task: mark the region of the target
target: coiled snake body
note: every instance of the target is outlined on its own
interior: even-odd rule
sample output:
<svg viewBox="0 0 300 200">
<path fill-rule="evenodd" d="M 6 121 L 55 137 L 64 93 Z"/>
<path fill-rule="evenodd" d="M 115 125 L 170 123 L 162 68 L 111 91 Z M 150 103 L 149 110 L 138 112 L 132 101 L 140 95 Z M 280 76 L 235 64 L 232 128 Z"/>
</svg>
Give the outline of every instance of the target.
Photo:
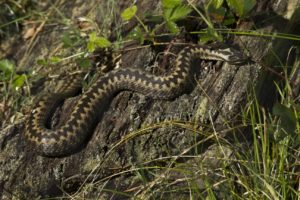
<svg viewBox="0 0 300 200">
<path fill-rule="evenodd" d="M 244 56 L 240 53 L 232 49 L 214 50 L 209 47 L 200 46 L 188 46 L 181 50 L 176 60 L 176 64 L 172 72 L 166 76 L 157 76 L 145 73 L 137 69 L 116 69 L 106 74 L 97 80 L 86 92 L 81 95 L 65 124 L 55 129 L 48 128 L 47 124 L 58 104 L 68 97 L 74 95 L 81 86 L 82 75 L 71 77 L 64 83 L 64 87 L 54 93 L 42 97 L 30 115 L 26 123 L 25 135 L 27 140 L 34 144 L 38 153 L 44 156 L 57 157 L 69 155 L 76 152 L 87 140 L 95 127 L 99 117 L 107 106 L 111 97 L 123 90 L 128 90 L 137 92 L 151 97 L 155 99 L 172 99 L 182 94 L 192 78 L 193 72 L 191 65 L 191 61 L 195 58 L 224 61 L 233 64 L 239 64 L 245 61 Z"/>
</svg>

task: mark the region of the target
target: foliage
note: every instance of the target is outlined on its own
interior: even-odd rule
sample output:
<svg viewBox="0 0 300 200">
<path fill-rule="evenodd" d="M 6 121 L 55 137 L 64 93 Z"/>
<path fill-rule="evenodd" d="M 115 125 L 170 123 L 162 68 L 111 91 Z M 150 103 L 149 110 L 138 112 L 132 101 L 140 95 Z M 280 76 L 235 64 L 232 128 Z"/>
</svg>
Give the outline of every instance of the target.
<svg viewBox="0 0 300 200">
<path fill-rule="evenodd" d="M 179 33 L 180 30 L 176 23 L 176 21 L 177 21 L 186 17 L 192 10 L 192 9 L 185 5 L 184 6 L 181 0 L 162 0 L 163 10 L 163 16 L 166 22 L 168 28 L 171 32 L 176 34 Z"/>
<path fill-rule="evenodd" d="M 237 16 L 242 17 L 242 18 L 247 16 L 256 4 L 256 0 L 226 0 L 227 3 L 229 7 Z M 225 0 L 212 0 L 207 4 L 212 8 L 214 8 L 216 13 L 220 11 L 225 9 L 226 8 L 221 5 L 224 5 Z"/>
<path fill-rule="evenodd" d="M 0 60 L 0 81 L 4 81 L 8 83 L 11 81 L 12 86 L 14 90 L 17 90 L 23 86 L 25 82 L 27 77 L 25 74 L 21 74 L 21 75 L 15 73 L 15 68 L 14 64 L 10 61 L 6 59 L 2 59 L 4 60 Z"/>
<path fill-rule="evenodd" d="M 110 47 L 111 45 L 110 40 L 109 42 L 106 38 L 102 37 L 98 37 L 96 36 L 96 32 L 92 32 L 89 36 L 89 40 L 87 44 L 87 48 L 89 52 L 93 52 L 97 47 L 102 48 Z"/>
<path fill-rule="evenodd" d="M 221 35 L 215 29 L 213 24 L 209 18 L 205 17 L 205 15 L 192 4 L 187 5 L 181 0 L 161 0 L 162 10 L 162 15 L 163 21 L 155 27 L 157 28 L 165 25 L 172 34 L 178 34 L 182 28 L 176 23 L 180 20 L 187 18 L 192 11 L 194 9 L 200 16 L 208 26 L 202 33 L 199 33 L 200 37 L 199 43 L 205 43 L 211 41 L 222 41 L 223 39 Z M 229 0 L 212 0 L 207 2 L 205 9 L 205 11 L 210 18 L 214 21 L 225 26 L 229 26 L 236 23 L 235 15 L 236 15 L 242 18 L 247 16 L 256 4 L 256 0 L 245 0 L 241 1 Z M 131 33 L 130 38 L 137 40 L 142 43 L 146 40 L 154 41 L 156 29 L 148 30 L 148 28 L 136 14 L 138 9 L 136 6 L 131 6 L 133 7 L 126 8 L 121 15 L 123 20 L 127 21 L 136 18 L 146 33 L 146 36 L 143 32 L 138 26 Z M 225 1 L 230 9 L 229 11 L 227 7 L 226 8 Z M 158 22 L 157 17 L 151 18 L 154 19 Z"/>
<path fill-rule="evenodd" d="M 14 64 L 8 60 L 6 59 L 2 60 L 0 60 L 0 70 L 3 74 L 2 77 L 4 78 L 1 78 L 5 80 L 9 79 L 14 72 Z"/>
<path fill-rule="evenodd" d="M 137 6 L 134 6 L 127 8 L 122 12 L 121 16 L 124 21 L 128 21 L 129 20 L 135 16 L 137 11 Z"/>
<path fill-rule="evenodd" d="M 229 6 L 237 15 L 241 17 L 245 17 L 253 8 L 256 4 L 256 0 L 227 0 L 227 2 Z"/>
</svg>

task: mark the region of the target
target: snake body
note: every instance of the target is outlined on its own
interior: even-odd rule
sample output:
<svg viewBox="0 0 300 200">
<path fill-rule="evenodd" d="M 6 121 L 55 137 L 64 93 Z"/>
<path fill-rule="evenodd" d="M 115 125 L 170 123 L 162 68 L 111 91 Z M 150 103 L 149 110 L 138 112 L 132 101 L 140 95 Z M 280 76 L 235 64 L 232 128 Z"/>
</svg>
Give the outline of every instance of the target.
<svg viewBox="0 0 300 200">
<path fill-rule="evenodd" d="M 81 86 L 82 74 L 74 75 L 64 82 L 63 86 L 56 92 L 43 96 L 37 103 L 30 115 L 26 123 L 25 135 L 27 140 L 35 145 L 37 153 L 43 156 L 58 157 L 70 155 L 78 151 L 86 142 L 93 131 L 100 117 L 109 103 L 110 99 L 119 92 L 125 90 L 134 91 L 151 97 L 155 99 L 172 99 L 182 94 L 189 85 L 194 73 L 193 67 L 191 67 L 191 63 L 194 58 L 225 61 L 231 64 L 238 64 L 244 61 L 244 56 L 236 50 L 230 49 L 224 49 L 214 50 L 209 47 L 196 45 L 186 47 L 182 49 L 177 57 L 175 66 L 170 74 L 165 76 L 157 76 L 149 74 L 137 69 L 123 68 L 110 71 L 93 83 L 89 89 L 81 95 L 68 118 L 64 124 L 54 129 L 50 129 L 48 124 L 50 119 L 58 105 L 65 99 L 77 93 Z"/>
</svg>

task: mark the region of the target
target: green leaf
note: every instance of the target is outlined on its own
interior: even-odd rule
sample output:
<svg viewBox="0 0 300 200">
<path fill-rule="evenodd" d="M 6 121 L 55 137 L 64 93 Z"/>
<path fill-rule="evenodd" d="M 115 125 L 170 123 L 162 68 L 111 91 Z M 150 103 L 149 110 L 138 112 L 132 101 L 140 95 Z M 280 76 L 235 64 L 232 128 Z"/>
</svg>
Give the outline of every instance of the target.
<svg viewBox="0 0 300 200">
<path fill-rule="evenodd" d="M 64 45 L 64 47 L 69 47 L 73 46 L 73 42 L 70 36 L 70 35 L 65 33 L 61 38 L 62 41 Z"/>
<path fill-rule="evenodd" d="M 285 106 L 281 104 L 278 103 L 273 107 L 273 111 L 274 115 L 280 116 L 279 117 L 281 121 L 280 125 L 284 130 L 290 134 L 296 133 L 295 132 L 297 121 L 296 117 L 292 109 Z"/>
<path fill-rule="evenodd" d="M 20 75 L 16 75 L 14 78 L 12 83 L 15 90 L 17 90 L 23 86 L 26 80 L 26 75 L 24 74 Z"/>
<path fill-rule="evenodd" d="M 172 15 L 173 9 L 172 7 L 171 9 L 169 8 L 165 9 L 164 8 L 163 15 L 164 19 L 167 21 L 172 21 L 170 19 Z"/>
<path fill-rule="evenodd" d="M 97 38 L 97 36 L 96 32 L 91 32 L 93 33 L 89 34 L 89 40 L 90 42 L 94 42 Z"/>
<path fill-rule="evenodd" d="M 38 59 L 37 62 L 38 65 L 45 65 L 43 66 L 49 65 L 49 62 L 45 59 Z"/>
<path fill-rule="evenodd" d="M 88 41 L 87 46 L 87 48 L 89 52 L 93 52 L 96 48 L 95 43 L 91 41 Z"/>
<path fill-rule="evenodd" d="M 137 6 L 134 5 L 134 6 L 127 8 L 122 12 L 121 16 L 123 20 L 127 21 L 131 19 L 133 17 L 134 17 L 137 11 Z"/>
<path fill-rule="evenodd" d="M 180 30 L 179 29 L 179 28 L 175 22 L 169 21 L 168 20 L 167 25 L 168 29 L 173 33 L 177 34 L 177 32 L 178 34 Z"/>
<path fill-rule="evenodd" d="M 0 60 L 0 72 L 2 71 L 4 74 L 5 78 L 9 78 L 14 72 L 14 66 L 13 62 L 12 62 L 7 59 L 2 59 L 4 60 Z"/>
<path fill-rule="evenodd" d="M 210 3 L 210 4 L 214 6 L 214 8 L 218 9 L 219 8 L 221 7 L 224 1 L 225 0 L 211 0 Z"/>
<path fill-rule="evenodd" d="M 133 30 L 134 31 L 131 31 L 128 37 L 132 39 L 136 40 L 140 42 L 140 44 L 143 44 L 145 39 L 142 31 L 137 25 Z"/>
<path fill-rule="evenodd" d="M 169 19 L 171 21 L 176 21 L 180 19 L 184 18 L 193 10 L 187 6 L 183 5 L 181 5 L 176 7 L 175 7 Z"/>
<path fill-rule="evenodd" d="M 89 36 L 89 40 L 87 44 L 87 48 L 89 52 L 93 52 L 96 48 L 96 47 L 105 48 L 111 46 L 111 42 L 105 38 L 103 37 L 97 37 L 96 32 L 92 32 Z"/>
<path fill-rule="evenodd" d="M 162 4 L 164 8 L 170 8 L 168 9 L 173 8 L 182 4 L 182 0 L 162 0 Z"/>
<path fill-rule="evenodd" d="M 226 17 L 224 21 L 223 20 L 223 25 L 228 26 L 228 25 L 232 25 L 232 24 L 236 23 L 236 20 L 232 12 L 230 12 L 226 14 Z"/>
<path fill-rule="evenodd" d="M 147 14 L 146 18 L 145 16 L 145 21 L 147 22 L 151 22 L 155 24 L 159 24 L 163 22 L 164 18 L 160 15 L 151 14 L 153 15 Z"/>
<path fill-rule="evenodd" d="M 218 7 L 218 8 L 213 5 L 214 4 L 209 4 L 207 7 L 207 11 L 211 19 L 218 23 L 222 23 L 224 21 L 226 10 L 224 7 Z"/>
<path fill-rule="evenodd" d="M 103 37 L 97 37 L 95 41 L 96 46 L 101 48 L 105 48 L 111 46 L 111 42 L 105 38 Z"/>
<path fill-rule="evenodd" d="M 53 64 L 55 64 L 59 62 L 61 62 L 62 59 L 60 57 L 54 56 L 52 57 L 50 57 L 49 61 Z"/>
<path fill-rule="evenodd" d="M 72 47 L 74 47 L 83 43 L 83 41 L 80 35 L 75 31 L 67 31 L 66 33 L 65 31 L 61 37 L 61 39 L 63 43 L 63 47 L 67 48 Z"/>
<path fill-rule="evenodd" d="M 92 66 L 91 60 L 87 58 L 78 58 L 77 60 L 76 58 L 76 62 L 80 67 L 84 68 L 88 68 Z"/>
<path fill-rule="evenodd" d="M 235 12 L 237 15 L 241 17 L 245 17 L 252 9 L 256 4 L 256 0 L 227 0 L 227 2 L 231 10 Z"/>
<path fill-rule="evenodd" d="M 213 41 L 217 41 L 222 42 L 223 40 L 222 36 L 218 34 L 218 32 L 214 30 L 216 29 L 211 28 L 207 28 L 205 33 L 203 33 L 199 34 L 199 43 L 202 44 Z"/>
</svg>

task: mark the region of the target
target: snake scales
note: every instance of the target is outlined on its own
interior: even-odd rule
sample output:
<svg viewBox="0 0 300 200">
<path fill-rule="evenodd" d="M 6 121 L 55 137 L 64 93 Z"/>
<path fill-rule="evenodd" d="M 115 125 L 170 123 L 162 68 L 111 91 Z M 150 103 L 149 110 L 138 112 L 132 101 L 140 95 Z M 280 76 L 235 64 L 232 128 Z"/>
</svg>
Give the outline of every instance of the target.
<svg viewBox="0 0 300 200">
<path fill-rule="evenodd" d="M 66 80 L 61 88 L 57 91 L 51 94 L 46 95 L 41 98 L 31 113 L 26 123 L 25 137 L 30 142 L 34 144 L 38 153 L 44 156 L 57 157 L 69 155 L 74 153 L 84 145 L 91 134 L 105 108 L 109 103 L 110 99 L 117 93 L 123 90 L 128 90 L 137 92 L 151 97 L 155 99 L 172 99 L 184 93 L 191 80 L 194 73 L 190 62 L 195 58 L 224 61 L 233 64 L 240 64 L 245 61 L 245 57 L 237 51 L 229 48 L 225 49 L 214 50 L 209 47 L 196 45 L 183 48 L 176 59 L 176 64 L 171 73 L 165 76 L 157 76 L 145 73 L 137 69 L 124 68 L 111 71 L 106 74 L 93 83 L 89 89 L 81 95 L 68 118 L 64 124 L 54 129 L 50 129 L 48 124 L 52 115 L 59 104 L 68 97 L 73 96 L 81 89 L 82 74 L 73 75 Z"/>
</svg>

